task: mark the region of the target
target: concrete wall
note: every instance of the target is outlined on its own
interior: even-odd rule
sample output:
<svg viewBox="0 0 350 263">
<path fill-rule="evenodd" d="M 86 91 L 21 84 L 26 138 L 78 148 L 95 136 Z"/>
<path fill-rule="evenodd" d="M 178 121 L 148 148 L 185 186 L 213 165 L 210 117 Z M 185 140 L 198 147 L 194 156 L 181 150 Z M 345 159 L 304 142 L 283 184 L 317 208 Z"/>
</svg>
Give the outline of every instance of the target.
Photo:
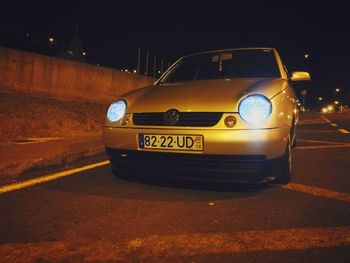
<svg viewBox="0 0 350 263">
<path fill-rule="evenodd" d="M 76 99 L 103 102 L 109 102 L 122 94 L 137 88 L 143 87 L 152 84 L 155 80 L 152 78 L 126 73 L 109 68 L 90 65 L 63 59 L 51 57 L 0 47 L 0 86 L 10 89 L 31 93 L 42 94 L 47 96 L 65 99 Z"/>
</svg>

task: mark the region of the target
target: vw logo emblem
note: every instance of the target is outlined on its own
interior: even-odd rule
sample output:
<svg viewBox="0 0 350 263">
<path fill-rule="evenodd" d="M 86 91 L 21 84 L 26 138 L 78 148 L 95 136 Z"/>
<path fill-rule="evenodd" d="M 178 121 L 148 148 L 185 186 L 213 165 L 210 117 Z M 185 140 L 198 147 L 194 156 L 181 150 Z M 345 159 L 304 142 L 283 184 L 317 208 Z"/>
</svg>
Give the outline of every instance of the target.
<svg viewBox="0 0 350 263">
<path fill-rule="evenodd" d="M 179 111 L 178 111 L 174 109 L 171 109 L 169 110 L 164 114 L 163 119 L 165 125 L 174 125 L 178 122 L 179 118 Z"/>
</svg>

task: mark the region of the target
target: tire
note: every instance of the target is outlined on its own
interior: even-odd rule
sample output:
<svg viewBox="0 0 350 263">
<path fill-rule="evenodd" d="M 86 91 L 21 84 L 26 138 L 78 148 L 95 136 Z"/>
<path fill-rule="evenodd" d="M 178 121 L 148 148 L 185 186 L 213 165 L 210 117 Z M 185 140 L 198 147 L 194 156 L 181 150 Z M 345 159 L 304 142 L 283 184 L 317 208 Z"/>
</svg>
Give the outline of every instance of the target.
<svg viewBox="0 0 350 263">
<path fill-rule="evenodd" d="M 295 148 L 297 144 L 296 134 L 295 136 L 294 134 L 294 140 L 293 141 L 292 148 Z"/>
<path fill-rule="evenodd" d="M 291 134 L 291 138 L 293 138 L 292 144 L 292 148 L 296 147 L 297 143 L 296 132 L 296 125 L 294 123 L 294 118 L 292 122 Z"/>
<path fill-rule="evenodd" d="M 290 141 L 290 139 L 288 139 L 288 141 L 285 152 L 282 158 L 281 163 L 280 177 L 278 177 L 275 181 L 276 183 L 281 184 L 287 184 L 291 181 L 292 173 L 292 149 Z"/>
</svg>

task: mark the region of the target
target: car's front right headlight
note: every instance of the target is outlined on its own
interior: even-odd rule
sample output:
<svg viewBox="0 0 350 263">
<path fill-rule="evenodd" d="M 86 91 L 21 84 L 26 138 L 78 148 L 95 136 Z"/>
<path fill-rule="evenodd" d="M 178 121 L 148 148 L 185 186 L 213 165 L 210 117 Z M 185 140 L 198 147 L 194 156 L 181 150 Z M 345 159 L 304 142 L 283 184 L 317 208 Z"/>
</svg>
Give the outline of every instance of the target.
<svg viewBox="0 0 350 263">
<path fill-rule="evenodd" d="M 260 94 L 253 94 L 246 97 L 240 102 L 239 107 L 239 114 L 242 119 L 251 124 L 255 125 L 260 123 L 267 119 L 270 115 L 272 110 L 272 108 L 270 100 L 266 97 Z"/>
<path fill-rule="evenodd" d="M 123 100 L 117 100 L 111 104 L 107 112 L 107 120 L 110 122 L 115 122 L 120 120 L 124 115 L 126 111 L 126 102 Z"/>
</svg>

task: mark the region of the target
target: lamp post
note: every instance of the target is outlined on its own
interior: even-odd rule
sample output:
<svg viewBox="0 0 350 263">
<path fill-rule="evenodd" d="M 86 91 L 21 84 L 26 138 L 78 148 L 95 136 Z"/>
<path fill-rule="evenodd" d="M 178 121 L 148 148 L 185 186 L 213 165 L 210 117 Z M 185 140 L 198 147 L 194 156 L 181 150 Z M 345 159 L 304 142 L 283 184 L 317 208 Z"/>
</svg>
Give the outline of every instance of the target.
<svg viewBox="0 0 350 263">
<path fill-rule="evenodd" d="M 146 66 L 145 75 L 148 76 L 148 71 L 149 57 L 149 53 L 147 50 L 146 55 Z"/>
<path fill-rule="evenodd" d="M 141 48 L 138 48 L 138 53 L 137 68 L 137 74 L 140 74 L 140 62 Z"/>
<path fill-rule="evenodd" d="M 306 91 L 305 89 L 301 91 L 301 94 L 303 98 L 303 104 L 302 102 L 303 106 L 303 111 L 305 111 L 305 97 L 307 93 L 307 89 Z"/>
<path fill-rule="evenodd" d="M 322 97 L 318 97 L 317 100 L 317 110 L 321 110 L 321 109 L 320 105 L 321 107 L 321 103 L 323 99 Z"/>
<path fill-rule="evenodd" d="M 153 76 L 155 79 L 156 75 L 156 56 L 154 56 L 153 65 Z"/>
</svg>

